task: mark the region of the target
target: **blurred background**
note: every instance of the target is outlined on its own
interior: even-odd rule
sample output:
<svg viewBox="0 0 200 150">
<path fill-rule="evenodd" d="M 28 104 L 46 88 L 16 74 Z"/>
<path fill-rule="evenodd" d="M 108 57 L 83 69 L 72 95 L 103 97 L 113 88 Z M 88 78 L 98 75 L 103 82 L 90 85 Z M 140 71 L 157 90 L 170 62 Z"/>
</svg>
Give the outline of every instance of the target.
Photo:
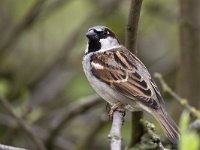
<svg viewBox="0 0 200 150">
<path fill-rule="evenodd" d="M 33 0 L 0 0 L 0 94 L 12 105 L 12 110 L 18 117 L 23 118 L 24 122 L 32 127 L 34 134 L 45 143 L 48 149 L 62 150 L 81 149 L 109 149 L 109 142 L 107 138 L 111 124 L 107 117 L 106 103 L 97 96 L 90 86 L 83 72 L 82 65 L 82 59 L 86 45 L 87 40 L 85 34 L 88 28 L 95 25 L 102 25 L 107 26 L 113 30 L 117 35 L 122 43 L 124 43 L 126 27 L 130 4 L 130 0 Z M 143 3 L 140 18 L 138 36 L 138 56 L 149 69 L 152 75 L 156 72 L 160 72 L 168 84 L 176 91 L 184 93 L 181 89 L 183 80 L 180 76 L 180 67 L 182 63 L 180 40 L 180 4 L 183 3 L 173 0 L 145 0 Z M 4 144 L 33 149 L 37 147 L 33 140 L 24 128 L 16 121 L 6 108 L 0 105 L 0 143 Z M 183 108 L 168 94 L 162 93 L 166 102 L 166 108 L 178 125 L 181 112 Z M 130 113 L 127 112 L 123 129 L 123 141 L 125 145 L 129 143 L 131 127 Z M 145 114 L 145 118 L 150 121 L 155 123 L 157 132 L 162 136 L 163 132 L 153 118 Z M 199 80 L 193 81 L 196 86 L 197 97 L 200 92 Z M 195 99 L 190 103 L 199 108 L 199 101 L 195 98 L 191 98 Z M 198 51 L 191 56 L 195 57 L 200 56 L 200 50 L 198 47 Z M 200 64 L 198 60 L 199 65 L 193 65 L 195 70 L 200 70 Z M 194 73 L 200 79 L 200 73 Z M 189 70 L 190 77 L 194 80 L 193 76 Z M 199 28 L 200 21 L 196 20 Z M 196 43 L 200 43 L 199 37 Z M 196 12 L 198 16 L 200 12 Z"/>
</svg>

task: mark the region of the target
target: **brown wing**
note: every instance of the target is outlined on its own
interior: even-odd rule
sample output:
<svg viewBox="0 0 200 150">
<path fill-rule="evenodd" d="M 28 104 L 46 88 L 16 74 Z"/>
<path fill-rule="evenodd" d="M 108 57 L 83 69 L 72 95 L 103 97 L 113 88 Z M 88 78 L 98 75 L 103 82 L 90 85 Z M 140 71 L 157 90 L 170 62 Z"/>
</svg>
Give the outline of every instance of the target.
<svg viewBox="0 0 200 150">
<path fill-rule="evenodd" d="M 129 51 L 124 48 L 126 47 L 121 47 L 123 48 L 110 50 L 102 53 L 97 53 L 93 55 L 92 55 L 91 59 L 92 73 L 99 79 L 109 85 L 114 89 L 116 90 L 125 96 L 133 100 L 136 98 L 137 99 L 142 103 L 155 109 L 159 108 L 160 106 L 159 102 L 163 100 L 160 99 L 162 99 L 159 91 L 157 87 L 151 78 L 150 74 L 146 68 L 138 58 Z"/>
</svg>

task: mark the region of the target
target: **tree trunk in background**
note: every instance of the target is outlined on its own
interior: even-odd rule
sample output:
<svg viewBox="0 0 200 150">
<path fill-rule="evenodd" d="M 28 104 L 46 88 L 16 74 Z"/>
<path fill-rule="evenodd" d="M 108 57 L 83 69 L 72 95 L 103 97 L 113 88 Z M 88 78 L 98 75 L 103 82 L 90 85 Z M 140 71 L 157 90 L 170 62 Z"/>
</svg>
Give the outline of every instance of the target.
<svg viewBox="0 0 200 150">
<path fill-rule="evenodd" d="M 178 91 L 181 96 L 189 99 L 190 100 L 190 104 L 194 106 L 199 108 L 200 100 L 200 0 L 180 0 L 180 71 L 179 78 Z"/>
</svg>

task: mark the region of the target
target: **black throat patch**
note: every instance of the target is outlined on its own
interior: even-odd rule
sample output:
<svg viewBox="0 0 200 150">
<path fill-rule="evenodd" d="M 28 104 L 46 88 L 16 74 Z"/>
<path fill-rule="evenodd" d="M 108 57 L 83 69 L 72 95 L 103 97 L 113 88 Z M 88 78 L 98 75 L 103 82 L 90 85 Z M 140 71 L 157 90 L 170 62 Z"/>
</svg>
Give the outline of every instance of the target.
<svg viewBox="0 0 200 150">
<path fill-rule="evenodd" d="M 88 49 L 88 53 L 93 52 L 95 52 L 101 49 L 101 42 L 100 44 L 99 40 L 89 40 L 89 41 L 88 45 L 89 43 Z"/>
</svg>

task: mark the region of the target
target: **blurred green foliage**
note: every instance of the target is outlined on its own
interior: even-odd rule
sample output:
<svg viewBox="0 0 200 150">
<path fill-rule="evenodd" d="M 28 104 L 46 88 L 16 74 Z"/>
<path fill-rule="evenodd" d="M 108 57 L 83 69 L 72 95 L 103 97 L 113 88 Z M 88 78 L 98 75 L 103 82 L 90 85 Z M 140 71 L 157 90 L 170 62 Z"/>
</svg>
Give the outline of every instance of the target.
<svg viewBox="0 0 200 150">
<path fill-rule="evenodd" d="M 10 89 L 10 85 L 8 81 L 9 80 L 1 79 L 0 80 L 0 95 L 7 95 L 8 94 Z"/>
<path fill-rule="evenodd" d="M 194 131 L 193 132 L 190 128 L 189 130 L 189 125 L 190 117 L 188 112 L 186 111 L 184 111 L 181 116 L 180 121 L 180 131 L 181 135 L 179 148 L 181 149 L 179 150 L 199 150 L 200 148 L 200 138 L 198 134 Z"/>
</svg>

